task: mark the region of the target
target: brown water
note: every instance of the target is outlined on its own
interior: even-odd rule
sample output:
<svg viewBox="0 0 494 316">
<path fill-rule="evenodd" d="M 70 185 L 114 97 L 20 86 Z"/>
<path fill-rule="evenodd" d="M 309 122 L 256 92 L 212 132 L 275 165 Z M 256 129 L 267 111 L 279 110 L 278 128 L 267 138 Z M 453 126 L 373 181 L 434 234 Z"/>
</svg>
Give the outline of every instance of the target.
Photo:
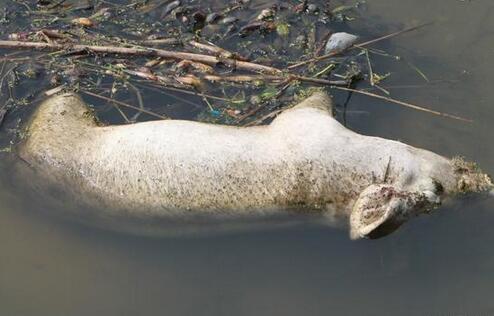
<svg viewBox="0 0 494 316">
<path fill-rule="evenodd" d="M 388 237 L 379 240 L 351 242 L 346 231 L 308 226 L 283 230 L 189 239 L 153 239 L 122 235 L 79 226 L 24 209 L 27 202 L 6 188 L 0 188 L 0 315 L 336 315 L 494 315 L 494 261 L 493 198 L 468 197 L 443 207 L 432 215 L 413 220 Z M 395 97 L 473 119 L 475 123 L 467 124 L 420 113 L 361 97 L 354 97 L 349 106 L 351 111 L 366 110 L 368 115 L 348 115 L 348 126 L 361 132 L 404 141 L 446 155 L 460 154 L 478 162 L 488 172 L 494 175 L 494 149 L 491 140 L 494 131 L 493 90 L 494 69 L 494 3 L 490 0 L 463 1 L 441 0 L 369 0 L 369 13 L 372 20 L 381 25 L 406 25 L 434 20 L 436 24 L 424 30 L 396 38 L 385 45 L 420 67 L 430 79 L 455 79 L 461 82 L 410 89 L 391 90 Z M 417 74 L 412 73 L 399 77 L 398 83 L 417 82 Z"/>
</svg>

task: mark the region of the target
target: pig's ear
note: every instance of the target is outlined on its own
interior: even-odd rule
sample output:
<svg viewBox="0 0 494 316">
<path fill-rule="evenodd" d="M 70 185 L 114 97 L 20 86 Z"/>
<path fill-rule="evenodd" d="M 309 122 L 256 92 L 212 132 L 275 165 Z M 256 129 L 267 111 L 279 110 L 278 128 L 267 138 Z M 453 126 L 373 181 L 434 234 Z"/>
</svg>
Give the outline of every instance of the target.
<svg viewBox="0 0 494 316">
<path fill-rule="evenodd" d="M 378 185 L 371 185 L 362 192 L 353 207 L 350 217 L 350 236 L 352 239 L 365 238 L 375 239 L 389 234 L 396 230 L 402 224 L 408 219 L 417 215 L 422 212 L 426 212 L 430 210 L 438 203 L 438 199 L 428 194 L 415 192 L 403 191 L 397 189 L 391 185 L 383 184 Z"/>
</svg>

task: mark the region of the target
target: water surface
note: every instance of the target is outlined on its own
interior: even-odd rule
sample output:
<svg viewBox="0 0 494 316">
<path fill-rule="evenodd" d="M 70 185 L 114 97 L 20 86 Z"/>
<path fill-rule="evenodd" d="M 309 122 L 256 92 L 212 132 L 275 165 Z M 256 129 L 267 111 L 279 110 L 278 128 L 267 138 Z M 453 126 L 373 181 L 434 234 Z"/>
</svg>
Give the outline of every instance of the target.
<svg viewBox="0 0 494 316">
<path fill-rule="evenodd" d="M 349 241 L 346 230 L 304 226 L 290 229 L 201 238 L 154 239 L 123 235 L 79 226 L 29 210 L 29 203 L 9 188 L 6 178 L 0 188 L 0 315 L 341 315 L 494 315 L 494 262 L 493 199 L 485 197 L 466 197 L 454 203 L 449 203 L 433 214 L 413 220 L 388 237 L 371 241 Z M 369 0 L 367 25 L 374 33 L 385 32 L 383 25 L 407 25 L 434 20 L 436 24 L 418 32 L 404 35 L 380 46 L 403 56 L 416 65 L 432 80 L 452 80 L 456 82 L 392 90 L 394 97 L 473 119 L 471 124 L 440 118 L 358 96 L 353 97 L 349 105 L 348 126 L 360 132 L 399 140 L 449 156 L 459 154 L 478 162 L 486 171 L 494 175 L 494 149 L 491 138 L 494 133 L 493 89 L 494 71 L 494 3 L 489 0 L 463 1 L 439 0 Z M 417 73 L 409 72 L 394 80 L 399 83 L 420 83 Z M 390 62 L 387 69 L 394 70 Z"/>
</svg>

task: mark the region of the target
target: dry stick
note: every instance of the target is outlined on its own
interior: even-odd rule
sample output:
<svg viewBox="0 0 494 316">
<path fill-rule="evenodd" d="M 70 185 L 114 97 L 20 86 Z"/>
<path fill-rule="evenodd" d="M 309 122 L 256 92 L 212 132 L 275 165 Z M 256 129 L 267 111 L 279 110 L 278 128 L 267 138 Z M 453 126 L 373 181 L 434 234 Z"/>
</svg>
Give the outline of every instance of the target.
<svg viewBox="0 0 494 316">
<path fill-rule="evenodd" d="M 188 42 L 191 46 L 201 50 L 207 51 L 221 57 L 226 58 L 234 58 L 238 60 L 244 61 L 248 61 L 248 59 L 239 55 L 235 53 L 233 53 L 215 45 L 209 44 L 204 44 L 193 40 Z"/>
<path fill-rule="evenodd" d="M 61 50 L 66 50 L 71 49 L 77 51 L 90 51 L 96 53 L 117 54 L 167 58 L 176 59 L 186 59 L 212 65 L 216 65 L 222 61 L 219 57 L 183 52 L 170 51 L 152 48 L 135 48 L 108 46 L 82 45 L 68 45 L 52 43 L 34 42 L 10 41 L 0 41 L 0 48 L 27 49 L 38 49 Z M 244 61 L 235 60 L 235 66 L 237 69 L 272 74 L 281 74 L 282 70 L 272 67 Z"/>
<path fill-rule="evenodd" d="M 381 41 L 387 39 L 406 33 L 416 30 L 429 25 L 434 22 L 426 23 L 408 28 L 395 32 L 379 37 L 375 39 L 360 43 L 359 44 L 355 44 L 345 50 L 340 50 L 336 51 L 317 57 L 312 58 L 308 60 L 297 63 L 286 68 L 290 70 L 294 69 L 313 62 L 318 62 L 322 60 L 330 58 L 340 54 L 346 51 L 351 50 L 357 48 L 361 48 Z"/>
<path fill-rule="evenodd" d="M 315 78 L 308 77 L 296 75 L 290 75 L 289 77 L 293 79 L 291 80 L 296 80 L 304 82 L 312 83 L 321 85 L 340 86 L 347 86 L 348 82 L 345 80 L 330 80 Z"/>
<path fill-rule="evenodd" d="M 286 77 L 280 76 L 273 76 L 263 75 L 259 76 L 247 75 L 223 76 L 217 75 L 206 75 L 201 77 L 209 81 L 223 81 L 239 83 L 247 82 L 264 81 L 276 81 L 295 80 L 322 85 L 327 85 L 344 86 L 348 85 L 348 82 L 344 80 L 330 80 L 315 78 L 308 77 L 291 74 Z"/>
<path fill-rule="evenodd" d="M 344 86 L 348 85 L 348 82 L 343 80 L 330 80 L 315 78 L 308 77 L 291 74 L 287 76 L 278 76 L 260 75 L 256 76 L 252 75 L 237 75 L 231 76 L 209 75 L 205 75 L 202 77 L 206 80 L 214 82 L 219 81 L 239 83 L 261 81 L 276 81 L 295 80 L 322 85 L 329 85 Z"/>
<path fill-rule="evenodd" d="M 367 46 L 381 41 L 387 39 L 406 33 L 411 32 L 430 25 L 435 23 L 433 22 L 428 22 L 415 26 L 414 26 L 398 31 L 379 37 L 362 43 L 357 44 L 353 45 L 359 48 L 363 46 Z"/>
<path fill-rule="evenodd" d="M 369 73 L 369 83 L 373 88 L 374 86 L 374 75 L 372 65 L 369 57 L 368 50 L 364 49 L 366 58 L 367 60 L 368 67 Z"/>
<path fill-rule="evenodd" d="M 201 50 L 204 50 L 217 55 L 223 54 L 223 55 L 232 57 L 233 53 L 230 52 L 217 46 L 210 45 L 201 43 L 193 40 L 192 40 L 188 42 L 190 46 L 197 48 Z"/>
<path fill-rule="evenodd" d="M 285 78 L 280 76 L 268 76 L 264 75 L 260 76 L 256 75 L 236 75 L 232 76 L 210 75 L 204 75 L 202 78 L 209 81 L 216 82 L 225 82 L 242 83 L 246 82 L 267 81 L 280 81 L 285 80 Z"/>
<path fill-rule="evenodd" d="M 1 59 L 0 57 L 0 61 L 18 62 L 26 61 L 34 59 L 31 57 L 15 57 L 17 58 L 2 57 Z"/>
<path fill-rule="evenodd" d="M 453 119 L 462 121 L 467 122 L 473 122 L 473 120 L 468 119 L 453 115 L 433 110 L 428 109 L 423 107 L 412 104 L 387 97 L 364 91 L 348 88 L 336 86 L 332 86 L 332 88 L 345 91 L 352 92 L 368 96 L 383 100 L 410 108 L 424 112 Z"/>
<path fill-rule="evenodd" d="M 51 96 L 58 93 L 64 89 L 66 87 L 63 85 L 59 85 L 61 86 L 58 86 L 54 88 L 48 90 L 44 92 L 44 95 L 49 97 L 50 96 Z"/>
<path fill-rule="evenodd" d="M 158 86 L 152 84 L 144 85 L 143 84 L 139 84 L 140 87 L 150 90 L 158 92 L 167 96 L 175 99 L 181 102 L 191 105 L 195 107 L 199 107 L 199 105 L 186 99 L 164 91 L 161 89 L 165 89 L 173 91 L 183 92 L 187 91 L 190 92 L 187 90 L 181 90 L 162 85 Z M 149 86 L 158 87 L 160 88 L 158 89 L 153 89 Z M 194 95 L 201 98 L 201 95 L 197 93 Z"/>
<path fill-rule="evenodd" d="M 408 85 L 397 85 L 383 86 L 382 88 L 386 89 L 386 90 L 399 89 L 421 89 L 426 88 L 430 89 L 431 88 L 435 88 L 435 86 L 430 84 L 419 84 L 413 85 L 415 84 L 410 84 Z M 367 88 L 369 89 L 363 89 L 366 90 L 371 90 L 371 88 Z"/>
<path fill-rule="evenodd" d="M 149 85 L 155 88 L 152 88 L 146 85 L 138 84 L 142 87 L 156 92 L 160 92 L 161 94 L 162 90 L 160 89 L 164 89 L 176 92 L 192 95 L 197 97 L 201 97 L 201 95 L 194 91 L 176 88 L 161 85 L 157 86 L 153 84 Z M 210 99 L 211 99 L 228 102 L 234 102 L 234 100 L 226 98 L 219 97 L 207 94 L 202 94 L 205 96 Z"/>
<path fill-rule="evenodd" d="M 141 44 L 144 45 L 154 46 L 163 45 L 177 45 L 181 43 L 181 42 L 179 39 L 175 38 L 162 38 L 164 39 L 146 40 L 142 41 Z"/>
<path fill-rule="evenodd" d="M 428 109 L 408 103 L 400 101 L 387 97 L 382 96 L 364 91 L 341 87 L 333 86 L 331 88 L 352 92 L 358 93 L 369 96 L 384 100 L 389 102 L 396 103 L 400 105 L 429 113 L 467 122 L 472 122 L 472 120 L 432 110 Z M 279 109 L 264 116 L 258 119 L 243 125 L 247 127 L 257 125 L 274 116 L 284 111 L 290 107 Z"/>
<path fill-rule="evenodd" d="M 153 112 L 145 109 L 141 109 L 138 107 L 119 101 L 103 96 L 96 94 L 86 90 L 81 89 L 80 92 L 98 98 L 102 99 L 106 101 L 115 103 L 119 105 L 133 109 L 144 113 L 161 119 L 169 119 L 168 117 Z"/>
</svg>

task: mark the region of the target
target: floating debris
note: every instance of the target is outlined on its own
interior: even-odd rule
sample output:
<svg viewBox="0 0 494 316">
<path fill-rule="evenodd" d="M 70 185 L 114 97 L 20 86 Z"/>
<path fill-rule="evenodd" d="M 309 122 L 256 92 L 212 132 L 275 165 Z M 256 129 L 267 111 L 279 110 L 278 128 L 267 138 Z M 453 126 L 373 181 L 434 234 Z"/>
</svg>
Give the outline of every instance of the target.
<svg viewBox="0 0 494 316">
<path fill-rule="evenodd" d="M 331 53 L 344 51 L 350 47 L 354 44 L 355 44 L 359 37 L 355 35 L 344 32 L 339 32 L 331 35 L 325 47 L 325 54 L 329 54 Z"/>
<path fill-rule="evenodd" d="M 319 12 L 319 7 L 315 4 L 309 4 L 307 7 L 307 11 L 310 13 L 315 14 Z"/>
<path fill-rule="evenodd" d="M 219 23 L 220 24 L 226 25 L 231 24 L 232 24 L 238 21 L 238 18 L 231 16 L 230 17 L 226 17 L 220 20 Z"/>
<path fill-rule="evenodd" d="M 94 23 L 91 19 L 82 17 L 81 18 L 77 18 L 72 20 L 71 22 L 74 24 L 86 27 L 90 27 L 94 25 Z"/>
<path fill-rule="evenodd" d="M 181 1 L 180 0 L 176 0 L 168 4 L 164 9 L 161 15 L 162 19 L 163 18 L 169 15 L 170 13 L 181 5 Z"/>
<path fill-rule="evenodd" d="M 275 15 L 275 13 L 274 9 L 270 8 L 269 9 L 265 9 L 261 11 L 261 13 L 256 17 L 256 21 L 257 20 L 261 21 L 270 19 L 272 20 Z"/>
<path fill-rule="evenodd" d="M 170 104 L 181 109 L 183 115 L 217 123 L 251 125 L 259 124 L 274 116 L 315 86 L 331 88 L 335 86 L 364 88 L 380 93 L 390 93 L 378 85 L 388 77 L 386 69 L 371 70 L 370 58 L 379 58 L 370 51 L 362 55 L 363 47 L 417 28 L 410 28 L 356 44 L 358 37 L 350 33 L 358 27 L 347 21 L 359 15 L 358 5 L 336 6 L 331 2 L 315 1 L 278 2 L 270 7 L 254 5 L 247 0 L 238 0 L 233 2 L 184 0 L 169 0 L 139 1 L 127 5 L 102 2 L 95 5 L 79 5 L 76 0 L 44 1 L 48 4 L 32 9 L 29 5 L 12 2 L 11 20 L 28 18 L 28 23 L 6 25 L 0 42 L 0 49 L 30 49 L 34 52 L 7 54 L 0 61 L 0 97 L 15 99 L 13 104 L 23 104 L 16 83 L 36 84 L 26 89 L 37 94 L 47 91 L 51 94 L 63 90 L 78 90 L 109 103 L 118 123 L 131 123 L 142 116 L 167 117 Z M 147 105 L 163 99 L 163 95 L 174 100 L 165 106 L 160 102 L 154 106 Z M 28 64 L 37 65 L 35 73 L 23 66 Z M 400 104 L 397 100 L 388 98 L 383 100 Z"/>
<path fill-rule="evenodd" d="M 282 37 L 286 37 L 289 35 L 290 31 L 290 27 L 288 23 L 278 23 L 276 26 L 276 30 L 278 35 Z"/>
<path fill-rule="evenodd" d="M 30 34 L 26 32 L 20 32 L 18 33 L 13 33 L 8 35 L 8 39 L 10 40 L 19 41 L 24 41 L 28 40 L 28 38 Z"/>
<path fill-rule="evenodd" d="M 208 14 L 205 21 L 209 24 L 214 24 L 218 22 L 222 17 L 223 19 L 223 15 L 220 14 L 216 12 Z"/>
</svg>

